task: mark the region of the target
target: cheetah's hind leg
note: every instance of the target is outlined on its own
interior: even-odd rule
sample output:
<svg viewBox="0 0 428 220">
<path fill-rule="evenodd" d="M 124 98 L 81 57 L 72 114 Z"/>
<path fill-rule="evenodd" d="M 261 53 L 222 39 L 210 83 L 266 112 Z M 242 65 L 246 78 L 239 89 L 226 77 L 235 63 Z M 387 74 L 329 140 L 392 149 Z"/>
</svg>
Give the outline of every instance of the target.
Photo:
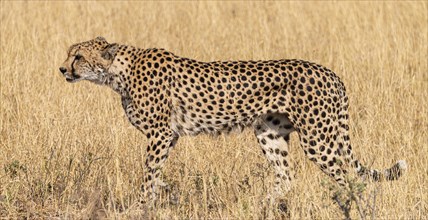
<svg viewBox="0 0 428 220">
<path fill-rule="evenodd" d="M 283 195 L 291 189 L 291 183 L 294 176 L 289 157 L 289 151 L 288 147 L 289 135 L 294 130 L 293 126 L 287 117 L 283 114 L 275 113 L 262 115 L 254 124 L 255 133 L 263 153 L 273 167 L 275 172 L 275 185 L 273 191 L 269 197 L 273 200 Z"/>
</svg>

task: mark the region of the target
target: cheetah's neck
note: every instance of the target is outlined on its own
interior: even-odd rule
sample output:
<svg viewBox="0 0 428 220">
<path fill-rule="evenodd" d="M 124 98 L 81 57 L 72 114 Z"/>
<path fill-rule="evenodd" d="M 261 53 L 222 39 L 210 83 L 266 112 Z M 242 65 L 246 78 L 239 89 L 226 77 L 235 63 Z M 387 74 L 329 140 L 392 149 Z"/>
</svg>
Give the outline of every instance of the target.
<svg viewBox="0 0 428 220">
<path fill-rule="evenodd" d="M 115 62 L 114 61 L 108 70 L 107 69 L 107 74 L 105 75 L 103 84 L 111 88 L 116 92 L 122 96 L 127 96 L 124 83 L 123 74 L 125 71 L 123 65 L 119 65 Z"/>
</svg>

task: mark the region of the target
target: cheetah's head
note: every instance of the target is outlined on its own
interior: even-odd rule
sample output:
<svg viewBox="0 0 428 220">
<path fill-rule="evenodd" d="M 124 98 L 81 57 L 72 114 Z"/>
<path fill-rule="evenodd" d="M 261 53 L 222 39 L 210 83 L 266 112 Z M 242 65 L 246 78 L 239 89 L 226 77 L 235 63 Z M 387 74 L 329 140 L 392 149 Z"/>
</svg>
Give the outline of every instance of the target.
<svg viewBox="0 0 428 220">
<path fill-rule="evenodd" d="M 119 47 L 118 44 L 110 44 L 102 37 L 98 37 L 94 39 L 89 41 L 88 41 L 72 45 L 68 51 L 68 57 L 59 69 L 61 73 L 65 76 L 67 82 L 76 82 L 82 80 L 86 80 L 100 84 L 104 84 L 108 73 L 108 69 L 112 63 Z"/>
</svg>

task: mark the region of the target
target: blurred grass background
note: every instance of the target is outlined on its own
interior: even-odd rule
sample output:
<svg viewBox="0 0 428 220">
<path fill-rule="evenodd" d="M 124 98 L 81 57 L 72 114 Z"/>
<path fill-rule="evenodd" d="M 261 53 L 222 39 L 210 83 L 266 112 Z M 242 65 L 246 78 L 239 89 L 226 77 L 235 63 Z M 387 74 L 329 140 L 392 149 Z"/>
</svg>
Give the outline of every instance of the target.
<svg viewBox="0 0 428 220">
<path fill-rule="evenodd" d="M 0 136 L 0 218 L 145 218 L 148 214 L 134 205 L 141 179 L 146 139 L 128 123 L 121 106 L 119 97 L 109 89 L 85 82 L 69 85 L 57 70 L 66 56 L 66 51 L 71 44 L 103 36 L 110 42 L 129 44 L 144 48 L 160 47 L 168 49 L 178 55 L 206 61 L 227 60 L 299 58 L 322 64 L 337 72 L 346 85 L 350 99 L 351 137 L 355 153 L 363 163 L 381 168 L 389 166 L 398 159 L 406 159 L 410 168 L 404 178 L 396 182 L 370 183 L 367 191 L 377 189 L 376 216 L 382 219 L 425 219 L 428 214 L 427 198 L 428 156 L 427 46 L 428 24 L 427 2 L 160 2 L 63 2 L 1 1 Z M 249 129 L 242 134 L 212 138 L 207 136 L 181 138 L 165 167 L 164 178 L 173 188 L 179 204 L 168 204 L 168 198 L 162 198 L 163 205 L 151 213 L 151 217 L 177 219 L 219 218 L 223 219 L 280 218 L 282 213 L 275 212 L 267 214 L 259 204 L 269 192 L 274 176 Z M 304 157 L 298 143 L 297 136 L 293 134 L 291 148 L 297 176 L 293 190 L 283 197 L 289 200 L 290 219 L 333 219 L 341 217 L 340 211 L 330 198 L 328 189 L 320 183 L 330 180 Z M 351 216 L 355 219 L 358 215 L 354 209 Z"/>
</svg>

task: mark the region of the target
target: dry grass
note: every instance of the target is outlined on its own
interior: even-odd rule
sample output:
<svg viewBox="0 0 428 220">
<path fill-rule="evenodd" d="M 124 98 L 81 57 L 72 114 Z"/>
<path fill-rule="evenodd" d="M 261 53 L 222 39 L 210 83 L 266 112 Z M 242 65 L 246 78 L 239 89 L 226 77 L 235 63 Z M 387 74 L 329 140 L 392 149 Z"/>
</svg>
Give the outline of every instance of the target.
<svg viewBox="0 0 428 220">
<path fill-rule="evenodd" d="M 308 2 L 302 3 L 240 3 L 218 2 L 207 3 L 71 2 L 2 2 L 1 8 L 0 203 L 0 218 L 103 218 L 143 218 L 149 216 L 161 218 L 218 218 L 241 219 L 282 217 L 279 211 L 266 212 L 259 204 L 269 191 L 273 175 L 250 130 L 233 136 L 181 138 L 166 165 L 164 177 L 180 200 L 178 205 L 169 204 L 162 198 L 163 204 L 148 214 L 133 205 L 140 183 L 146 139 L 127 122 L 120 104 L 120 98 L 108 89 L 88 83 L 68 84 L 57 70 L 66 55 L 66 49 L 73 43 L 87 40 L 99 35 L 105 36 L 109 41 L 148 47 L 164 47 L 179 55 L 203 60 L 300 58 L 320 63 L 336 71 L 347 87 L 350 100 L 352 142 L 357 156 L 365 163 L 377 167 L 385 167 L 400 159 L 406 159 L 410 168 L 405 177 L 397 182 L 370 183 L 367 192 L 377 188 L 376 217 L 386 219 L 424 219 L 428 215 L 427 196 L 428 167 L 427 58 L 427 2 L 327 3 Z M 305 158 L 294 135 L 292 139 L 292 151 L 298 178 L 291 193 L 285 196 L 290 202 L 289 207 L 291 219 L 322 219 L 341 218 L 342 214 L 330 198 L 328 189 L 320 183 L 330 180 Z M 357 218 L 357 211 L 353 209 L 351 216 Z"/>
</svg>

